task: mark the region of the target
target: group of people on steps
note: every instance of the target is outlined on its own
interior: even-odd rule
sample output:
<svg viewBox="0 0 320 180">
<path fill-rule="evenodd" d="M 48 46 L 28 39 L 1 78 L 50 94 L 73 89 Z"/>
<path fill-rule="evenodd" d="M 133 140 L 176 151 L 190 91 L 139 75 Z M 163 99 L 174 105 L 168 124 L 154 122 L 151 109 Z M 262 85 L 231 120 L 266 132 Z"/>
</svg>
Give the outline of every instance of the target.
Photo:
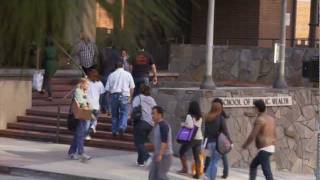
<svg viewBox="0 0 320 180">
<path fill-rule="evenodd" d="M 111 114 L 112 120 L 112 137 L 125 136 L 130 110 L 140 105 L 142 110 L 141 120 L 134 123 L 134 142 L 138 154 L 136 164 L 141 167 L 149 165 L 149 180 L 156 180 L 168 179 L 168 173 L 172 164 L 173 146 L 173 137 L 171 128 L 169 122 L 164 119 L 165 110 L 159 106 L 151 95 L 150 78 L 149 71 L 153 74 L 152 79 L 153 85 L 158 83 L 156 67 L 152 56 L 141 48 L 134 57 L 129 58 L 128 54 L 124 49 L 120 54 L 118 50 L 108 46 L 100 53 L 101 58 L 102 72 L 97 70 L 97 62 L 98 52 L 96 46 L 87 36 L 83 34 L 80 42 L 77 46 L 75 55 L 78 59 L 81 66 L 88 77 L 80 80 L 74 93 L 74 100 L 78 102 L 81 108 L 87 108 L 92 110 L 92 119 L 79 120 L 74 133 L 74 137 L 68 153 L 70 159 L 87 161 L 92 158 L 84 152 L 84 139 L 91 140 L 90 134 L 95 134 L 98 121 L 98 116 L 101 111 Z M 199 103 L 193 100 L 189 105 L 188 112 L 186 112 L 186 120 L 180 125 L 189 128 L 198 127 L 199 129 L 193 139 L 189 142 L 181 145 L 179 152 L 182 168 L 178 173 L 183 174 L 189 174 L 187 151 L 192 150 L 195 164 L 195 171 L 193 178 L 200 179 L 203 171 L 205 171 L 204 177 L 211 180 L 215 180 L 217 175 L 217 170 L 220 159 L 223 159 L 223 173 L 222 178 L 228 178 L 229 171 L 227 154 L 220 154 L 216 149 L 217 143 L 217 139 L 220 133 L 224 133 L 228 138 L 232 142 L 227 126 L 226 120 L 228 117 L 225 112 L 223 106 L 223 101 L 217 98 L 212 101 L 210 110 L 206 115 L 201 111 Z M 257 155 L 250 164 L 250 180 L 255 180 L 257 173 L 257 168 L 260 164 L 267 180 L 273 180 L 273 176 L 271 171 L 269 158 L 275 151 L 275 119 L 266 114 L 266 104 L 261 100 L 256 100 L 254 104 L 257 114 L 253 129 L 248 138 L 241 147 L 245 150 L 252 141 L 256 141 L 256 146 L 259 150 Z M 48 37 L 44 51 L 45 77 L 42 93 L 48 92 L 49 100 L 52 100 L 51 84 L 50 82 L 57 68 L 57 53 L 52 40 Z M 150 155 L 145 145 L 149 140 L 149 134 L 154 131 L 153 139 L 154 149 L 153 156 Z M 209 150 L 210 157 L 206 157 L 203 167 L 200 157 L 203 153 L 204 148 Z"/>
</svg>

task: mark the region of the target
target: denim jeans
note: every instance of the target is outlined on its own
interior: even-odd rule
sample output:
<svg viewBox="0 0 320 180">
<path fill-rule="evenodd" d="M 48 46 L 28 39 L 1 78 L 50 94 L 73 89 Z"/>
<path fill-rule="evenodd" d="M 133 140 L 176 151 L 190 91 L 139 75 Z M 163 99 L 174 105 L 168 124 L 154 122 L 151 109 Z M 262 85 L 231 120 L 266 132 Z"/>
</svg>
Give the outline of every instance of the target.
<svg viewBox="0 0 320 180">
<path fill-rule="evenodd" d="M 156 162 L 154 158 L 150 166 L 149 175 L 149 180 L 169 180 L 168 176 L 167 175 L 169 171 L 172 164 L 172 156 L 170 155 L 163 155 L 162 160 L 160 162 Z M 155 159 L 155 154 L 154 157 Z"/>
<path fill-rule="evenodd" d="M 82 155 L 84 152 L 84 139 L 86 131 L 86 126 L 87 122 L 84 120 L 79 120 L 79 122 L 76 128 L 76 131 L 74 132 L 74 136 L 68 153 L 69 155 L 79 153 L 77 154 Z"/>
<path fill-rule="evenodd" d="M 125 132 L 125 131 L 127 127 L 128 118 L 129 102 L 129 98 L 128 96 L 124 96 L 120 93 L 115 93 L 111 95 L 111 103 L 112 111 L 111 109 L 112 117 L 112 133 L 114 133 Z"/>
<path fill-rule="evenodd" d="M 134 142 L 137 150 L 138 156 L 137 160 L 138 164 L 144 164 L 144 163 L 150 156 L 147 149 L 146 149 L 145 145 L 148 141 L 149 134 L 150 134 L 153 128 L 151 125 L 144 121 L 139 121 L 134 127 Z"/>
<path fill-rule="evenodd" d="M 43 85 L 42 86 L 42 90 L 46 90 L 47 92 L 49 97 L 52 97 L 52 90 L 51 81 L 52 77 L 50 77 L 46 72 L 44 75 Z"/>
<path fill-rule="evenodd" d="M 217 175 L 218 164 L 220 159 L 221 159 L 221 155 L 217 152 L 216 147 L 216 142 L 210 142 L 209 144 L 208 142 L 208 147 L 211 152 L 212 153 L 211 158 L 210 164 L 206 171 L 206 176 L 211 180 L 215 180 Z"/>
<path fill-rule="evenodd" d="M 90 135 L 90 128 L 96 128 L 98 119 L 99 111 L 97 110 L 92 110 L 92 119 L 88 121 L 86 121 L 86 135 Z"/>
<path fill-rule="evenodd" d="M 223 176 L 228 176 L 229 172 L 229 167 L 227 154 L 223 155 L 222 154 L 223 168 Z"/>
<path fill-rule="evenodd" d="M 257 175 L 257 168 L 260 164 L 262 166 L 262 170 L 264 175 L 266 179 L 267 180 L 273 180 L 273 176 L 270 165 L 270 156 L 273 154 L 266 151 L 260 151 L 257 155 L 252 161 L 250 165 L 250 180 L 255 180 Z"/>
<path fill-rule="evenodd" d="M 140 94 L 141 92 L 140 93 L 140 88 L 142 84 L 149 85 L 149 77 L 141 77 L 137 78 L 134 78 L 135 87 L 134 92 L 134 97 Z"/>
</svg>

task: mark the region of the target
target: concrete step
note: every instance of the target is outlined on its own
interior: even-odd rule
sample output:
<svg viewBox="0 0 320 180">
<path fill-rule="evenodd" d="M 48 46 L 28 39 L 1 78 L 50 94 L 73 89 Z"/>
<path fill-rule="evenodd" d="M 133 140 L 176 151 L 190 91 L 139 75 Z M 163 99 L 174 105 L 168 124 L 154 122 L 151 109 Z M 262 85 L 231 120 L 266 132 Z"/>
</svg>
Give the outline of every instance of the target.
<svg viewBox="0 0 320 180">
<path fill-rule="evenodd" d="M 57 99 L 65 97 L 69 92 L 70 91 L 55 91 L 52 93 L 52 97 L 55 98 L 59 98 Z M 46 94 L 41 94 L 38 92 L 33 92 L 32 94 L 32 98 L 33 100 L 38 99 L 47 99 L 48 97 L 48 95 Z"/>
<path fill-rule="evenodd" d="M 52 84 L 55 85 L 63 85 L 67 84 L 72 85 L 76 85 L 80 79 L 82 77 L 71 78 L 73 77 L 69 78 L 65 77 L 64 78 L 60 77 L 60 79 L 58 76 L 57 78 L 53 78 L 51 81 Z"/>
<path fill-rule="evenodd" d="M 32 116 L 37 116 L 46 117 L 57 118 L 58 114 L 58 112 L 56 111 L 36 110 L 38 109 L 27 109 L 26 114 Z M 109 116 L 105 114 L 100 114 L 98 120 L 98 122 L 105 123 L 111 123 L 111 116 Z M 60 114 L 60 118 L 67 118 L 69 113 L 65 111 L 61 111 Z M 129 119 L 128 122 L 129 125 L 133 125 L 131 124 L 133 123 L 131 119 Z"/>
<path fill-rule="evenodd" d="M 52 90 L 53 92 L 58 91 L 71 91 L 74 87 L 75 89 L 75 85 L 71 84 L 60 84 L 56 85 L 52 85 Z"/>
<path fill-rule="evenodd" d="M 25 130 L 34 132 L 53 133 L 57 133 L 57 127 L 52 125 L 44 125 L 40 124 L 28 123 L 16 122 L 18 123 L 8 123 L 7 128 L 10 129 L 21 130 Z M 112 132 L 98 131 L 94 134 L 92 134 L 93 139 L 94 138 L 101 139 L 113 139 Z M 131 134 L 127 134 L 127 133 L 122 137 L 117 139 L 124 141 L 133 142 L 133 135 Z M 63 135 L 72 135 L 73 132 L 69 131 L 66 127 L 60 127 L 60 131 L 59 133 Z"/>
<path fill-rule="evenodd" d="M 17 118 L 18 122 L 30 123 L 48 125 L 57 126 L 57 118 L 46 117 L 36 116 L 32 116 L 26 115 L 28 116 L 18 116 Z M 98 121 L 97 131 L 98 130 L 106 131 L 110 131 L 112 130 L 112 126 L 111 123 L 100 122 Z M 61 120 L 60 118 L 60 126 L 65 127 L 67 126 L 67 120 L 62 118 Z M 130 125 L 128 125 L 127 130 L 128 133 L 132 133 L 133 131 L 133 127 Z"/>
<path fill-rule="evenodd" d="M 59 104 L 62 105 L 69 105 L 71 104 L 71 100 L 70 98 L 68 99 L 59 99 L 55 98 L 57 99 L 53 99 L 53 101 L 48 101 L 48 99 L 33 99 L 32 102 L 32 106 L 58 106 Z"/>
<path fill-rule="evenodd" d="M 0 130 L 0 136 L 4 137 L 22 139 L 31 140 L 35 140 L 49 142 L 56 142 L 57 139 L 56 134 L 52 133 L 37 132 L 24 130 L 7 129 L 5 130 Z M 124 150 L 128 150 L 132 151 L 136 149 L 133 142 L 121 141 L 122 140 L 112 139 L 99 139 L 93 138 L 92 140 L 88 141 L 85 142 L 86 146 L 88 146 L 106 148 Z M 72 140 L 73 136 L 69 135 L 64 135 L 60 134 L 59 139 L 59 143 L 66 144 L 70 144 Z M 148 149 L 152 149 L 152 144 L 148 144 L 146 145 Z"/>
</svg>

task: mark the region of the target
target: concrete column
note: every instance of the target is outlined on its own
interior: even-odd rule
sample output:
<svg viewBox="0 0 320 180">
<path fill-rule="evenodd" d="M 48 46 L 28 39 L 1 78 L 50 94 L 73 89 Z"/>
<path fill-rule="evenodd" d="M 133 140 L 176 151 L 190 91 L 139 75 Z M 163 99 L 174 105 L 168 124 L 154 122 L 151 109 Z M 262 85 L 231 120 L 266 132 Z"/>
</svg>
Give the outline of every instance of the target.
<svg viewBox="0 0 320 180">
<path fill-rule="evenodd" d="M 311 47 L 315 47 L 316 43 L 316 36 L 318 21 L 318 0 L 311 0 L 310 17 L 310 22 L 309 27 L 310 25 L 309 32 L 309 46 Z"/>
<path fill-rule="evenodd" d="M 280 48 L 279 52 L 280 62 L 278 62 L 277 71 L 277 76 L 275 81 L 274 82 L 273 86 L 274 88 L 283 89 L 287 88 L 288 86 L 285 79 L 285 58 L 286 40 L 286 20 L 287 4 L 287 0 L 281 0 L 281 16 L 280 25 L 281 29 L 280 38 Z"/>
<path fill-rule="evenodd" d="M 207 37 L 206 42 L 207 46 L 206 63 L 206 70 L 204 79 L 200 87 L 202 89 L 215 89 L 215 83 L 213 82 L 212 75 L 213 67 L 212 69 L 213 63 L 213 51 L 214 45 L 213 47 L 214 35 L 214 16 L 215 4 L 215 0 L 208 0 L 209 2 L 208 10 L 207 23 Z"/>
</svg>

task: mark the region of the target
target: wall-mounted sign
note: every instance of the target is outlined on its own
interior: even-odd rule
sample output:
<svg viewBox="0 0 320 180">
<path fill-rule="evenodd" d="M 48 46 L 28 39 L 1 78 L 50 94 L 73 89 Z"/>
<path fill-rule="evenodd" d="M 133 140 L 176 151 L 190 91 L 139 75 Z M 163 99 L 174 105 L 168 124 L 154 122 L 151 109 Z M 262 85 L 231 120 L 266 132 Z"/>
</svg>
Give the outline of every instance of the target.
<svg viewBox="0 0 320 180">
<path fill-rule="evenodd" d="M 293 104 L 291 96 L 276 96 L 274 97 L 221 97 L 224 103 L 224 107 L 228 108 L 228 107 L 232 108 L 231 107 L 237 108 L 235 107 L 254 107 L 253 102 L 260 99 L 264 101 L 265 102 L 267 106 L 290 106 Z"/>
</svg>

